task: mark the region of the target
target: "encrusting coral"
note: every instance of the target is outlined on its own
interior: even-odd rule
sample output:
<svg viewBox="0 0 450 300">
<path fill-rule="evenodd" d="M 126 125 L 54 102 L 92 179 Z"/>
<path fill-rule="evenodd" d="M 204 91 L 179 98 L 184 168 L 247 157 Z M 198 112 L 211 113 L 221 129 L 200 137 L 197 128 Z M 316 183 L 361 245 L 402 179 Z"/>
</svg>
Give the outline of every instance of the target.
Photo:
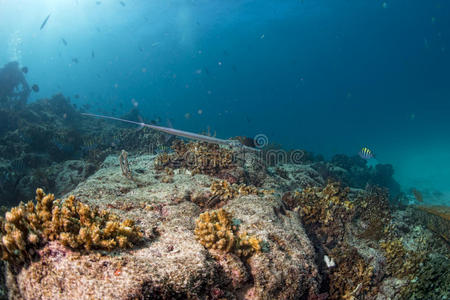
<svg viewBox="0 0 450 300">
<path fill-rule="evenodd" d="M 196 221 L 196 227 L 194 233 L 201 244 L 208 249 L 217 250 L 225 252 L 232 252 L 242 257 L 247 257 L 253 254 L 253 253 L 261 251 L 261 239 L 254 236 L 250 236 L 245 232 L 239 233 L 236 225 L 233 225 L 233 220 L 230 213 L 223 209 L 218 210 L 203 212 Z"/>
<path fill-rule="evenodd" d="M 4 219 L 0 219 L 1 231 L 0 255 L 2 259 L 12 264 L 20 264 L 25 262 L 34 254 L 36 249 L 48 241 L 58 240 L 64 245 L 76 249 L 83 249 L 87 250 L 94 249 L 111 250 L 117 248 L 129 248 L 140 241 L 143 235 L 131 220 L 120 221 L 118 216 L 105 211 L 92 208 L 71 196 L 63 201 L 55 199 L 53 194 L 46 195 L 42 189 L 36 189 L 36 205 L 31 200 L 26 204 L 21 203 L 7 212 Z"/>
</svg>

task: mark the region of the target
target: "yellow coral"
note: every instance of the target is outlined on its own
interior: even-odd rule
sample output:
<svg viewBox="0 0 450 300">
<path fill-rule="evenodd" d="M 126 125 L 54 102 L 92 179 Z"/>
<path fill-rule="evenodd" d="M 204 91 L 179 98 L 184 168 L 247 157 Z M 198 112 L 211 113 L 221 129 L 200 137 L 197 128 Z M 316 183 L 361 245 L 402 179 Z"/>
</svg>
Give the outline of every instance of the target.
<svg viewBox="0 0 450 300">
<path fill-rule="evenodd" d="M 237 233 L 237 228 L 232 225 L 232 218 L 231 214 L 223 209 L 212 211 L 202 213 L 196 221 L 196 227 L 194 231 L 197 238 L 202 245 L 207 248 L 227 252 L 234 252 L 238 255 L 244 257 L 249 256 L 255 252 L 261 251 L 261 240 L 253 236 L 248 236 L 246 232 L 241 233 Z"/>
<path fill-rule="evenodd" d="M 419 267 L 423 262 L 425 258 L 425 254 L 419 251 L 415 252 L 406 250 L 402 242 L 398 239 L 394 239 L 392 240 L 388 240 L 380 243 L 380 247 L 383 249 L 388 263 L 387 268 L 388 271 L 395 276 L 401 278 L 407 276 L 414 277 Z"/>
<path fill-rule="evenodd" d="M 63 244 L 72 248 L 89 250 L 93 248 L 111 250 L 117 247 L 128 248 L 142 239 L 142 234 L 131 219 L 120 222 L 118 217 L 105 211 L 100 211 L 80 202 L 73 195 L 63 201 L 56 200 L 53 194 L 46 195 L 41 188 L 36 190 L 36 205 L 31 201 L 25 205 L 21 203 L 7 212 L 4 219 L 0 219 L 0 232 L 1 236 L 0 253 L 2 259 L 14 263 L 23 263 L 33 253 L 32 249 L 36 248 L 47 241 L 58 240 Z"/>
<path fill-rule="evenodd" d="M 221 200 L 225 201 L 234 198 L 239 195 L 243 196 L 250 195 L 259 195 L 260 193 L 265 194 L 271 194 L 273 191 L 260 190 L 254 186 L 248 186 L 244 184 L 231 184 L 226 180 L 217 180 L 213 181 L 210 187 L 213 197 L 217 197 Z"/>
</svg>

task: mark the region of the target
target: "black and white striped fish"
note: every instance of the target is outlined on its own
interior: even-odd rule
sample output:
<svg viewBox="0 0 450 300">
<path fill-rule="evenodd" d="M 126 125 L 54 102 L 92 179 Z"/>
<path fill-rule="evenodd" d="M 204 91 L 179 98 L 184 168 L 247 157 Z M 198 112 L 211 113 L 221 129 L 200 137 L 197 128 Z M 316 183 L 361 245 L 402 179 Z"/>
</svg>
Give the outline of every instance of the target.
<svg viewBox="0 0 450 300">
<path fill-rule="evenodd" d="M 358 152 L 360 153 L 358 153 L 360 157 L 366 160 L 369 160 L 375 157 L 373 153 L 369 148 L 365 147 L 364 147 Z"/>
</svg>

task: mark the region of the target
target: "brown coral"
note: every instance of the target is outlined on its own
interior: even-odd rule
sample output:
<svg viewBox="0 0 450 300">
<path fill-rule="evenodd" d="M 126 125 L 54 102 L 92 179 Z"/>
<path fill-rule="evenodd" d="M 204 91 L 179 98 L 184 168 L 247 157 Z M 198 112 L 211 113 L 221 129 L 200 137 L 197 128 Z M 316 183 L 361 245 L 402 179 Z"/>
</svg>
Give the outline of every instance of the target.
<svg viewBox="0 0 450 300">
<path fill-rule="evenodd" d="M 357 299 L 375 295 L 377 291 L 376 283 L 372 281 L 373 273 L 373 269 L 358 252 L 357 249 L 349 244 L 346 239 L 348 226 L 354 218 L 358 203 L 350 200 L 350 189 L 342 187 L 340 183 L 334 183 L 330 182 L 324 188 L 316 187 L 305 188 L 302 192 L 297 192 L 285 195 L 285 199 L 292 205 L 296 203 L 300 205 L 298 209 L 305 225 L 306 230 L 313 240 L 317 241 L 317 246 L 323 253 L 332 258 L 337 267 L 331 268 L 325 267 L 324 274 L 328 275 L 328 290 L 330 299 Z"/>
<path fill-rule="evenodd" d="M 390 224 L 391 217 L 388 194 L 387 190 L 379 187 L 368 186 L 362 195 L 357 200 L 356 209 L 361 221 L 366 224 L 366 228 L 360 235 L 359 237 L 378 241 L 386 235 L 386 225 Z"/>
<path fill-rule="evenodd" d="M 366 263 L 356 249 L 347 245 L 341 245 L 333 249 L 330 254 L 336 263 L 337 267 L 332 269 L 329 276 L 330 280 L 329 299 L 362 299 L 364 295 L 376 295 L 377 289 L 372 281 L 373 273 L 373 267 Z"/>
<path fill-rule="evenodd" d="M 349 191 L 348 187 L 344 188 L 338 183 L 333 183 L 329 182 L 324 188 L 316 187 L 310 187 L 305 189 L 301 192 L 296 192 L 294 196 L 295 201 L 300 205 L 299 210 L 302 220 L 308 229 L 320 238 L 327 247 L 330 247 L 343 239 L 345 229 L 346 225 L 352 220 L 355 210 L 354 205 L 349 199 L 348 195 Z"/>
<path fill-rule="evenodd" d="M 381 242 L 380 246 L 384 251 L 385 255 L 387 259 L 387 271 L 397 277 L 401 278 L 406 277 L 411 277 L 408 279 L 413 279 L 416 273 L 422 264 L 425 258 L 425 254 L 420 251 L 412 251 L 406 250 L 402 243 L 399 239 L 394 239 Z"/>
<path fill-rule="evenodd" d="M 36 205 L 30 200 L 26 205 L 21 203 L 6 213 L 5 218 L 0 220 L 1 226 L 1 235 L 0 252 L 2 259 L 14 264 L 19 264 L 24 262 L 35 253 L 36 249 L 47 241 L 58 240 L 63 244 L 75 249 L 98 249 L 111 250 L 118 247 L 123 248 L 128 248 L 142 239 L 142 234 L 132 220 L 120 221 L 116 215 L 90 207 L 71 196 L 63 201 L 55 199 L 53 194 L 46 195 L 41 188 L 36 190 Z"/>
<path fill-rule="evenodd" d="M 191 171 L 193 175 L 198 174 L 216 175 L 224 169 L 230 169 L 234 168 L 232 151 L 216 144 L 209 143 L 195 142 L 185 143 L 180 140 L 175 140 L 172 146 L 174 153 L 170 154 L 164 153 L 158 156 L 155 161 L 155 165 L 156 169 L 162 170 L 168 167 L 174 169 L 181 168 L 185 168 Z"/>
</svg>

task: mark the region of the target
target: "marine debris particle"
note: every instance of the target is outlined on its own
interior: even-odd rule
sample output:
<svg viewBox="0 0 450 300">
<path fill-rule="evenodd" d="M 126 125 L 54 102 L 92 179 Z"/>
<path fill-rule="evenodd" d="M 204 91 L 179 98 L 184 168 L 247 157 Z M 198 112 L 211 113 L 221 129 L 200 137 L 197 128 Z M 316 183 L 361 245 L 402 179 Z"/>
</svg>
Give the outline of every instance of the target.
<svg viewBox="0 0 450 300">
<path fill-rule="evenodd" d="M 196 227 L 194 231 L 196 237 L 201 244 L 208 249 L 217 250 L 227 252 L 232 252 L 242 257 L 247 257 L 256 252 L 260 252 L 262 240 L 254 236 L 250 236 L 245 232 L 238 232 L 237 226 L 233 225 L 232 215 L 224 209 L 222 209 L 202 213 L 196 221 Z"/>
<path fill-rule="evenodd" d="M 81 250 L 101 249 L 110 251 L 116 248 L 130 248 L 141 240 L 143 235 L 139 228 L 134 225 L 134 221 L 128 219 L 121 222 L 118 216 L 86 205 L 71 196 L 64 200 L 56 200 L 53 194 L 46 195 L 42 189 L 36 189 L 36 204 L 31 200 L 27 204 L 21 203 L 6 213 L 5 218 L 0 218 L 0 233 L 1 238 L 0 249 L 1 259 L 7 261 L 11 264 L 18 265 L 29 261 L 39 247 L 43 246 L 46 242 L 56 240 L 71 248 Z"/>
<path fill-rule="evenodd" d="M 128 157 L 128 153 L 124 150 L 122 150 L 120 155 L 119 156 L 119 162 L 121 170 L 123 175 L 129 179 L 132 179 L 132 174 L 131 170 L 129 166 Z"/>
<path fill-rule="evenodd" d="M 167 167 L 172 169 L 185 168 L 191 171 L 192 175 L 197 174 L 217 175 L 222 169 L 231 169 L 235 168 L 233 161 L 233 154 L 231 150 L 223 148 L 216 144 L 196 142 L 185 143 L 180 140 L 175 140 L 171 148 L 175 151 L 172 154 L 164 153 L 158 155 L 155 161 L 155 169 L 162 170 Z"/>
</svg>

